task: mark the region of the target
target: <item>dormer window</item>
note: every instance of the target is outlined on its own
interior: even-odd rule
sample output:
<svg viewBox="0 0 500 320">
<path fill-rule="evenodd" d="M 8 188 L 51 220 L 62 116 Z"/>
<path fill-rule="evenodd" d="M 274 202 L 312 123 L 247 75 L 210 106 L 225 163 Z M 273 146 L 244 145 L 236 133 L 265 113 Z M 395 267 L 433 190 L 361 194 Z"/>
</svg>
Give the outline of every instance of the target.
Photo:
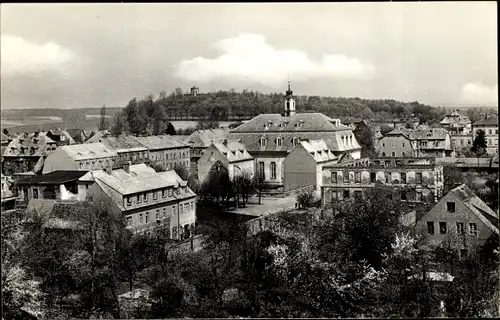
<svg viewBox="0 0 500 320">
<path fill-rule="evenodd" d="M 281 137 L 278 137 L 276 140 L 276 145 L 278 146 L 282 146 L 282 143 L 283 141 Z"/>
<path fill-rule="evenodd" d="M 267 144 L 267 138 L 263 137 L 261 137 L 260 140 L 260 145 L 262 146 L 266 146 Z"/>
<path fill-rule="evenodd" d="M 33 139 L 32 142 L 33 140 L 33 144 L 38 144 L 38 139 Z"/>
<path fill-rule="evenodd" d="M 297 146 L 298 145 L 300 140 L 298 139 L 300 138 L 294 137 L 292 140 L 292 142 L 293 146 Z"/>
</svg>

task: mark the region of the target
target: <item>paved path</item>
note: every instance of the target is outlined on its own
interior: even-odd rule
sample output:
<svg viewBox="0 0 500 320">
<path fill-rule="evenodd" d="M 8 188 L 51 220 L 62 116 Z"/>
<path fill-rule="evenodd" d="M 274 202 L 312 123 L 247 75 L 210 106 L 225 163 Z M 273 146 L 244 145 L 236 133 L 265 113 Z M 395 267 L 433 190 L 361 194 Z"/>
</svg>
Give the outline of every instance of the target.
<svg viewBox="0 0 500 320">
<path fill-rule="evenodd" d="M 261 197 L 261 205 L 258 204 L 258 197 L 254 197 L 249 199 L 249 203 L 247 203 L 245 208 L 237 208 L 233 210 L 229 210 L 226 212 L 252 216 L 257 217 L 264 215 L 272 214 L 284 211 L 295 209 L 296 199 L 295 195 L 283 198 L 265 197 Z"/>
</svg>

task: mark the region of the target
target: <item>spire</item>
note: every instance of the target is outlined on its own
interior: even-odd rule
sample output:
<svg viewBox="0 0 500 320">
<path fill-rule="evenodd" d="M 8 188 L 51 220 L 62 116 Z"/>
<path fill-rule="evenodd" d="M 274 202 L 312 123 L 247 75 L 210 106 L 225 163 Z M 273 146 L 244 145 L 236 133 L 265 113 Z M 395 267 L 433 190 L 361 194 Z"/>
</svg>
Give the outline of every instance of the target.
<svg viewBox="0 0 500 320">
<path fill-rule="evenodd" d="M 289 72 L 288 88 L 287 92 L 286 90 L 286 95 L 289 96 L 293 95 L 293 91 L 291 89 L 291 75 Z"/>
</svg>

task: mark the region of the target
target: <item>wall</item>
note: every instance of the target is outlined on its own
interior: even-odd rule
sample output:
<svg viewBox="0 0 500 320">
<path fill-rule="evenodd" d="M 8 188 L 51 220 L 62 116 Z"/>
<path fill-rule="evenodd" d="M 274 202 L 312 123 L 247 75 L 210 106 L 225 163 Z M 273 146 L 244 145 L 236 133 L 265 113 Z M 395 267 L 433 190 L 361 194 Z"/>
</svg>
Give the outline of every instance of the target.
<svg viewBox="0 0 500 320">
<path fill-rule="evenodd" d="M 186 147 L 164 149 L 158 150 L 149 150 L 148 153 L 149 160 L 159 165 L 161 165 L 167 170 L 173 170 L 176 164 L 185 166 L 189 173 L 191 168 L 190 161 L 190 146 L 184 146 Z"/>
<path fill-rule="evenodd" d="M 493 155 L 497 153 L 498 153 L 498 139 L 499 141 L 498 132 L 498 126 L 490 125 L 484 126 L 486 125 L 476 125 L 473 129 L 473 137 L 475 138 L 477 135 L 477 131 L 481 129 L 485 132 L 485 136 L 487 143 L 487 150 L 486 148 L 487 153 Z"/>
<path fill-rule="evenodd" d="M 199 182 L 202 183 L 207 177 L 213 165 L 219 160 L 229 171 L 228 162 L 227 158 L 221 154 L 219 150 L 213 146 L 210 146 L 198 161 L 198 174 Z"/>
<path fill-rule="evenodd" d="M 414 150 L 412 146 L 411 141 L 404 137 L 400 136 L 386 136 L 381 139 L 378 144 L 378 152 L 380 156 L 385 157 L 393 157 L 393 152 L 395 153 L 394 157 L 410 157 L 414 156 Z"/>
<path fill-rule="evenodd" d="M 284 166 L 283 164 L 286 157 L 277 157 L 262 155 L 254 156 L 255 162 L 255 175 L 259 175 L 260 168 L 259 163 L 262 162 L 264 163 L 265 183 L 272 185 L 279 186 L 283 185 Z M 276 163 L 276 178 L 271 180 L 271 165 L 272 161 Z"/>
<path fill-rule="evenodd" d="M 287 156 L 283 162 L 284 171 L 284 175 L 283 179 L 284 183 L 284 191 L 294 190 L 303 187 L 310 185 L 317 185 L 317 166 L 316 162 L 309 153 L 301 145 L 294 148 L 291 153 Z"/>
<path fill-rule="evenodd" d="M 231 179 L 234 177 L 244 175 L 242 174 L 246 174 L 248 175 L 250 179 L 252 179 L 255 173 L 255 163 L 253 159 L 252 159 L 244 161 L 229 163 L 229 174 Z"/>
</svg>

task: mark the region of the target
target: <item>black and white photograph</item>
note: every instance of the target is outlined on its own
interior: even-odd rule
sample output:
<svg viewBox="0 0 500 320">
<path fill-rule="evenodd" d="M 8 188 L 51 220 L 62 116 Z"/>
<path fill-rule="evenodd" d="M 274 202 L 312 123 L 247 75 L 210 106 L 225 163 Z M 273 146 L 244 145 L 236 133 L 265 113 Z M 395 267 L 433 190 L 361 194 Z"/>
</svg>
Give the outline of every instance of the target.
<svg viewBox="0 0 500 320">
<path fill-rule="evenodd" d="M 1 211 L 1 320 L 259 318 L 500 318 L 500 265 L 497 1 L 385 2 L 0 3 Z"/>
</svg>

